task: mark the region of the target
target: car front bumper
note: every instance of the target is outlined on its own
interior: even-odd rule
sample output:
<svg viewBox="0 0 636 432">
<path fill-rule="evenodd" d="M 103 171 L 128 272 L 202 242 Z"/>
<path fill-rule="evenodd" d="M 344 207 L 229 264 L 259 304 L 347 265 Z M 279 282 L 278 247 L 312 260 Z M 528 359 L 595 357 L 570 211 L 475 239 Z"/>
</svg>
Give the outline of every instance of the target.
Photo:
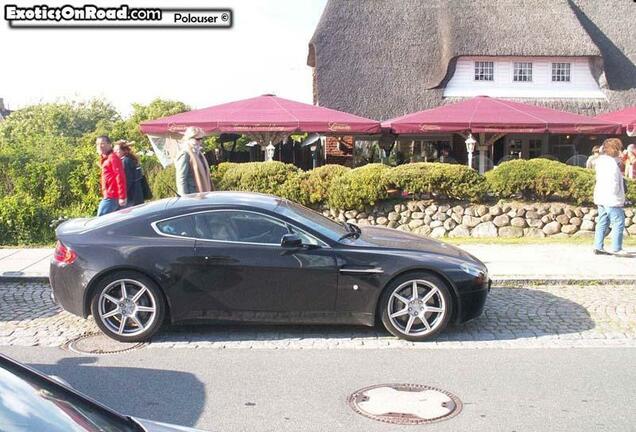
<svg viewBox="0 0 636 432">
<path fill-rule="evenodd" d="M 482 314 L 486 303 L 487 297 L 491 289 L 492 284 L 492 280 L 486 277 L 484 282 L 478 284 L 474 284 L 470 290 L 463 289 L 459 297 L 459 304 L 457 310 L 457 315 L 455 319 L 455 323 L 463 323 L 476 318 Z"/>
</svg>

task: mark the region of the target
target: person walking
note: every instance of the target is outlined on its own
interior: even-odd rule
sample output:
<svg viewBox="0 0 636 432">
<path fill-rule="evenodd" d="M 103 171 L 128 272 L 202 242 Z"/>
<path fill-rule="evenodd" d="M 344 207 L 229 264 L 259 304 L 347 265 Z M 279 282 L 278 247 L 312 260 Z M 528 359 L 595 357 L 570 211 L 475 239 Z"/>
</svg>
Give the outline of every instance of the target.
<svg viewBox="0 0 636 432">
<path fill-rule="evenodd" d="M 625 223 L 625 214 L 623 209 L 625 202 L 625 194 L 623 178 L 619 163 L 622 147 L 621 141 L 616 138 L 610 138 L 603 142 L 601 153 L 595 162 L 596 180 L 594 191 L 594 202 L 598 207 L 598 219 L 595 230 L 594 254 L 613 254 L 619 256 L 631 256 L 623 250 L 623 235 Z M 604 250 L 604 243 L 605 233 L 611 221 L 612 229 L 612 251 L 608 252 Z"/>
<path fill-rule="evenodd" d="M 203 129 L 196 127 L 189 127 L 185 130 L 181 145 L 181 147 L 175 161 L 177 193 L 181 196 L 187 194 L 208 192 L 212 190 L 212 186 L 209 168 L 207 161 L 201 151 L 201 145 L 204 134 Z"/>
<path fill-rule="evenodd" d="M 126 183 L 127 207 L 143 204 L 144 200 L 142 186 L 142 179 L 143 175 L 141 166 L 138 158 L 134 153 L 128 142 L 124 140 L 118 140 L 114 146 L 114 151 L 121 160 L 124 168 L 126 179 Z"/>
<path fill-rule="evenodd" d="M 636 179 L 636 144 L 630 144 L 625 151 L 622 160 L 624 164 L 625 168 L 625 172 L 624 173 L 626 178 L 632 179 Z"/>
<path fill-rule="evenodd" d="M 110 138 L 104 135 L 96 138 L 96 147 L 97 151 L 100 156 L 101 174 L 101 185 L 102 199 L 98 207 L 97 216 L 101 216 L 115 211 L 127 205 L 126 177 L 121 159 L 113 152 L 113 147 Z"/>
<path fill-rule="evenodd" d="M 597 160 L 600 154 L 600 146 L 597 145 L 592 148 L 592 155 L 589 156 L 586 162 L 586 168 L 589 169 L 594 169 L 595 167 L 596 160 Z"/>
</svg>

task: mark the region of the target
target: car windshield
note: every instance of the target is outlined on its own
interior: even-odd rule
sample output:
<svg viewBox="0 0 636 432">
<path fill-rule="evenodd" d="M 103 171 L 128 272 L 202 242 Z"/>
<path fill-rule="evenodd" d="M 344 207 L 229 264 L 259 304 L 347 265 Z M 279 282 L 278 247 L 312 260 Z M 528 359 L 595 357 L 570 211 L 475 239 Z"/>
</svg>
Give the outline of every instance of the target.
<svg viewBox="0 0 636 432">
<path fill-rule="evenodd" d="M 328 238 L 332 240 L 337 241 L 349 231 L 341 224 L 334 221 L 326 217 L 320 213 L 298 204 L 287 200 L 282 200 L 277 210 L 283 215 L 301 223 Z"/>
<path fill-rule="evenodd" d="M 36 431 L 59 432 L 139 432 L 139 428 L 131 421 L 108 410 L 90 402 L 79 396 L 68 391 L 28 370 L 8 362 L 0 361 L 0 430 L 4 432 L 19 432 Z"/>
</svg>

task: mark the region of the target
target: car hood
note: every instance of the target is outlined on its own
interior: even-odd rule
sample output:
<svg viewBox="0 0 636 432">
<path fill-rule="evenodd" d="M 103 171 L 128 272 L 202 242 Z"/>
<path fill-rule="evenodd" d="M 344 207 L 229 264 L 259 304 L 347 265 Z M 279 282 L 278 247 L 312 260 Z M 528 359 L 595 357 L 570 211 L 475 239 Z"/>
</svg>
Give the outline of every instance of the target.
<svg viewBox="0 0 636 432">
<path fill-rule="evenodd" d="M 148 432 L 206 432 L 201 430 L 188 427 L 169 424 L 133 417 L 130 418 L 143 427 L 144 430 Z"/>
<path fill-rule="evenodd" d="M 438 241 L 434 239 L 390 228 L 374 226 L 361 226 L 361 236 L 353 242 L 356 246 L 363 247 L 377 247 L 431 253 L 431 254 L 444 255 L 464 259 L 482 264 L 482 262 L 472 255 L 465 251 L 455 246 Z"/>
</svg>

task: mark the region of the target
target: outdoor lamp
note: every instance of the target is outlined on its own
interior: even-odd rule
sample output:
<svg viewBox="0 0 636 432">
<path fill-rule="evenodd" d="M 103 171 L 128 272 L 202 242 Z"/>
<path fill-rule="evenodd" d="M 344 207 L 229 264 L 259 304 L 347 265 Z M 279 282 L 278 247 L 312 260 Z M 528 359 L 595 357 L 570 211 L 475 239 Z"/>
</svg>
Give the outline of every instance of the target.
<svg viewBox="0 0 636 432">
<path fill-rule="evenodd" d="M 475 145 L 477 141 L 473 138 L 472 133 L 469 133 L 469 134 L 465 141 L 467 153 L 468 153 L 468 165 L 471 169 L 472 167 L 472 155 L 474 151 L 475 147 Z"/>
<path fill-rule="evenodd" d="M 275 147 L 271 142 L 268 145 L 265 150 L 266 156 L 266 161 L 271 161 L 274 159 Z"/>
</svg>

